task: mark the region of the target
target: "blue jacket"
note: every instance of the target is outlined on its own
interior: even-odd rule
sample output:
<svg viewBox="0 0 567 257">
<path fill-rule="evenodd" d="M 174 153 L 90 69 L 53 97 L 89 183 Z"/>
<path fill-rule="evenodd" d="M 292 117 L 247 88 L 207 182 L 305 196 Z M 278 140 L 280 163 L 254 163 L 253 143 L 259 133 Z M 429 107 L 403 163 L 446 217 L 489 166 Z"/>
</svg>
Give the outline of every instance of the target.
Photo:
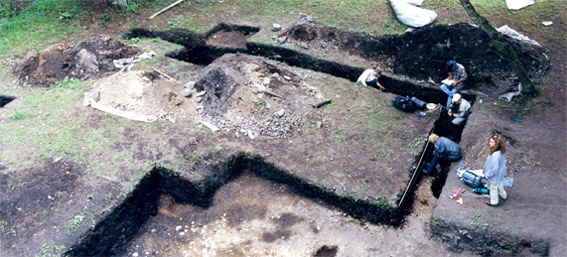
<svg viewBox="0 0 567 257">
<path fill-rule="evenodd" d="M 483 169 L 484 175 L 490 183 L 498 183 L 502 182 L 507 174 L 505 159 L 505 155 L 499 151 L 495 151 L 495 152 L 488 156 Z"/>
<path fill-rule="evenodd" d="M 444 160 L 455 161 L 461 159 L 462 151 L 460 146 L 456 143 L 445 137 L 441 137 L 434 143 L 435 153 L 439 158 Z"/>
</svg>

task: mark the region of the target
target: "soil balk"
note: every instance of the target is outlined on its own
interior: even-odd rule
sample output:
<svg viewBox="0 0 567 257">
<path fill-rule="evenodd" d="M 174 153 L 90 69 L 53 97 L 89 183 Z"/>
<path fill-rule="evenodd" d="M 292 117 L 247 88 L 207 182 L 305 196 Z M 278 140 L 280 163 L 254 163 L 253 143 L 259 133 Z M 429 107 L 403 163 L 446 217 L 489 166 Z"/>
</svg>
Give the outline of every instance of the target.
<svg viewBox="0 0 567 257">
<path fill-rule="evenodd" d="M 463 23 L 452 25 L 438 25 L 425 27 L 400 35 L 392 35 L 377 37 L 365 33 L 345 31 L 308 22 L 301 22 L 284 31 L 281 36 L 286 38 L 288 42 L 299 42 L 306 43 L 312 48 L 317 49 L 324 45 L 326 49 L 333 47 L 376 63 L 383 68 L 391 69 L 396 74 L 402 74 L 418 80 L 426 80 L 430 77 L 436 81 L 440 81 L 446 77 L 444 69 L 446 60 L 455 59 L 466 67 L 469 77 L 465 83 L 468 88 L 487 87 L 499 94 L 498 86 L 502 84 L 507 85 L 517 85 L 518 80 L 506 60 L 495 51 L 490 37 L 482 30 L 469 24 Z M 508 42 L 513 46 L 514 50 L 531 77 L 538 78 L 546 74 L 550 68 L 550 63 L 545 53 L 549 51 L 541 47 L 519 42 L 507 37 Z M 505 86 L 504 91 L 509 88 Z"/>
<path fill-rule="evenodd" d="M 65 252 L 66 256 L 112 256 L 121 254 L 131 239 L 137 234 L 140 227 L 153 216 L 157 214 L 158 201 L 162 194 L 166 194 L 172 197 L 177 203 L 194 205 L 204 208 L 211 206 L 213 197 L 219 188 L 236 179 L 245 172 L 249 172 L 254 175 L 272 182 L 284 184 L 290 187 L 293 193 L 322 203 L 330 207 L 335 208 L 355 218 L 376 224 L 401 225 L 402 217 L 396 209 L 388 205 L 386 200 L 369 201 L 337 194 L 331 190 L 314 184 L 264 161 L 261 157 L 242 153 L 238 153 L 221 163 L 204 167 L 208 174 L 202 181 L 192 182 L 169 170 L 157 167 L 152 169 L 140 182 L 124 201 L 103 219 L 93 228 L 82 235 L 80 239 Z"/>
</svg>

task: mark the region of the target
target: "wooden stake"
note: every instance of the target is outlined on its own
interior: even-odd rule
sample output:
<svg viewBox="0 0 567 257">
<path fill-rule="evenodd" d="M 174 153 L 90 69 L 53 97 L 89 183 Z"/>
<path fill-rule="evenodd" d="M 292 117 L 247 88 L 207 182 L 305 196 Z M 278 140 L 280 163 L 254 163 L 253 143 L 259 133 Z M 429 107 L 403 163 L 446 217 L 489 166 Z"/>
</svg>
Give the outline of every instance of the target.
<svg viewBox="0 0 567 257">
<path fill-rule="evenodd" d="M 168 79 L 175 81 L 177 81 L 176 79 L 159 70 L 155 68 L 152 68 L 155 72 L 167 78 Z"/>
<path fill-rule="evenodd" d="M 185 0 L 179 0 L 177 1 L 172 4 L 171 4 L 163 9 L 157 12 L 148 18 L 149 19 L 151 20 L 152 19 L 164 12 L 172 8 L 180 3 L 184 1 Z"/>
</svg>

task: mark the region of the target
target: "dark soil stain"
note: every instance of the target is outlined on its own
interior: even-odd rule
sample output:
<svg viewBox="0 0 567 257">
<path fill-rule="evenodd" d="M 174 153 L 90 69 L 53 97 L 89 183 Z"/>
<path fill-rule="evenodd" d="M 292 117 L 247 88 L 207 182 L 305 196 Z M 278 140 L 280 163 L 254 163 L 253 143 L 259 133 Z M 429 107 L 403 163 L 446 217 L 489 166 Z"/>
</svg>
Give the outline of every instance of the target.
<svg viewBox="0 0 567 257">
<path fill-rule="evenodd" d="M 287 230 L 276 230 L 278 231 L 263 233 L 263 235 L 261 237 L 262 241 L 266 242 L 267 243 L 272 243 L 278 240 L 286 240 L 291 235 L 291 231 Z"/>
<path fill-rule="evenodd" d="M 325 245 L 318 249 L 314 256 L 315 257 L 335 257 L 338 251 L 338 247 L 336 246 L 329 246 Z"/>
</svg>

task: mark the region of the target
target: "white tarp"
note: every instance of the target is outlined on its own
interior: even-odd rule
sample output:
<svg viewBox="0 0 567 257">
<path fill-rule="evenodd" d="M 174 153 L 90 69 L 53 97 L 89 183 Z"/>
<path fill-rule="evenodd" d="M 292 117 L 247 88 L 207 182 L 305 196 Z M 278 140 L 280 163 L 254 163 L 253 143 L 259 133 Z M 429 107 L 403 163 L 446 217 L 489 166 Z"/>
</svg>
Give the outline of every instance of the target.
<svg viewBox="0 0 567 257">
<path fill-rule="evenodd" d="M 530 44 L 536 45 L 537 46 L 541 46 L 537 41 L 533 40 L 526 36 L 509 27 L 508 25 L 505 25 L 501 27 L 496 30 L 498 31 L 504 35 L 508 36 L 516 40 Z"/>
<path fill-rule="evenodd" d="M 506 0 L 506 2 L 508 9 L 513 10 L 518 10 L 533 4 L 535 3 L 535 0 Z"/>
<path fill-rule="evenodd" d="M 430 24 L 435 20 L 437 16 L 436 12 L 418 7 L 424 0 L 390 0 L 390 3 L 399 21 L 404 24 L 411 27 L 421 27 Z"/>
</svg>

